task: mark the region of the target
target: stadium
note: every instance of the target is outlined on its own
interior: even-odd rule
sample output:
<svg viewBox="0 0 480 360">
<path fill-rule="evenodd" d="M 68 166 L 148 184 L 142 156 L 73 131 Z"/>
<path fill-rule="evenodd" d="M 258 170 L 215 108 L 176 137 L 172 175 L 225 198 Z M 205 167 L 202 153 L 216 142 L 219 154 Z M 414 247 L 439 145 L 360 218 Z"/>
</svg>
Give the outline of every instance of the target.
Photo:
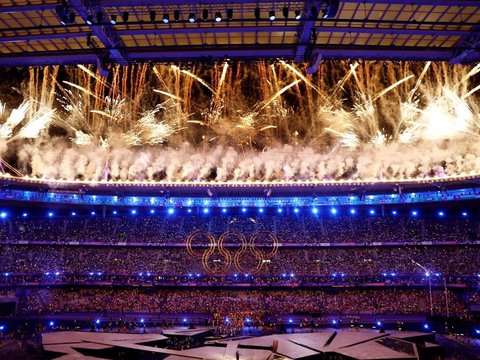
<svg viewBox="0 0 480 360">
<path fill-rule="evenodd" d="M 477 1 L 421 0 L 366 0 L 277 1 L 103 0 L 10 0 L 0 6 L 0 320 L 0 357 L 8 359 L 304 359 L 473 359 L 480 356 L 480 132 L 478 28 L 480 5 Z"/>
</svg>

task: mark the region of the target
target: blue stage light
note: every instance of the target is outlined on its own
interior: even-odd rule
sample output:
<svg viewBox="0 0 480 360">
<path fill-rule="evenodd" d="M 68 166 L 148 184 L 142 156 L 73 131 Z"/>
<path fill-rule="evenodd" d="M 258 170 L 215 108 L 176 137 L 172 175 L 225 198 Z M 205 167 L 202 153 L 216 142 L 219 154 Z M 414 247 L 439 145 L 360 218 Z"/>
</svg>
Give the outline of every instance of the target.
<svg viewBox="0 0 480 360">
<path fill-rule="evenodd" d="M 375 214 L 375 210 L 372 209 L 369 211 L 370 215 L 374 215 Z"/>
<path fill-rule="evenodd" d="M 480 329 L 475 329 L 475 333 L 478 335 L 480 335 Z"/>
<path fill-rule="evenodd" d="M 337 320 L 335 319 L 333 319 L 332 322 L 333 325 L 336 325 L 337 324 Z"/>
<path fill-rule="evenodd" d="M 350 209 L 350 212 L 352 215 L 356 213 L 356 210 L 354 209 Z"/>
<path fill-rule="evenodd" d="M 49 324 L 50 327 L 53 327 L 55 325 L 54 321 L 50 321 Z"/>
<path fill-rule="evenodd" d="M 0 325 L 0 331 L 4 331 L 5 330 L 5 326 L 4 325 Z"/>
<path fill-rule="evenodd" d="M 174 214 L 174 209 L 173 208 L 169 208 L 168 210 L 168 214 L 170 215 Z"/>
<path fill-rule="evenodd" d="M 208 214 L 209 213 L 209 209 L 208 208 L 204 208 L 203 211 L 204 214 Z"/>
<path fill-rule="evenodd" d="M 187 211 L 189 213 L 193 212 L 191 211 L 193 210 L 189 208 Z"/>
<path fill-rule="evenodd" d="M 59 272 L 55 272 L 55 275 L 58 276 L 61 274 Z"/>
<path fill-rule="evenodd" d="M 187 321 L 186 317 L 185 319 L 184 317 L 183 322 L 186 323 Z"/>
<path fill-rule="evenodd" d="M 314 214 L 318 214 L 318 209 L 314 207 L 312 210 L 313 215 Z"/>
<path fill-rule="evenodd" d="M 287 321 L 291 324 L 294 322 L 292 321 L 294 320 L 290 319 Z"/>
<path fill-rule="evenodd" d="M 117 215 L 117 211 L 115 210 L 111 213 L 113 213 L 113 215 Z"/>
<path fill-rule="evenodd" d="M 297 214 L 299 213 L 299 209 L 298 208 L 294 208 L 294 213 Z"/>
<path fill-rule="evenodd" d="M 48 215 L 48 217 L 53 217 L 54 213 L 53 215 L 53 212 L 49 212 Z M 0 216 L 1 216 L 1 215 L 0 214 Z"/>
<path fill-rule="evenodd" d="M 222 208 L 222 213 L 225 213 L 223 214 L 227 213 L 227 209 L 226 208 Z"/>
<path fill-rule="evenodd" d="M 332 208 L 331 211 L 331 213 L 335 215 L 336 213 L 337 215 L 337 209 L 336 208 Z"/>
<path fill-rule="evenodd" d="M 411 212 L 412 216 L 417 216 L 418 214 L 419 213 L 415 210 L 414 210 Z"/>
<path fill-rule="evenodd" d="M 258 212 L 259 210 L 259 213 L 263 213 L 264 211 L 264 209 L 263 208 L 259 208 Z"/>
<path fill-rule="evenodd" d="M 76 216 L 77 215 L 76 212 L 71 212 L 71 216 Z"/>
<path fill-rule="evenodd" d="M 397 215 L 397 211 L 395 210 L 393 210 L 392 213 L 392 215 Z"/>
<path fill-rule="evenodd" d="M 137 213 L 137 210 L 133 209 L 132 211 L 131 209 L 131 214 L 134 215 L 138 214 Z"/>
<path fill-rule="evenodd" d="M 429 328 L 429 324 L 426 323 L 423 325 L 424 329 L 428 330 Z"/>
<path fill-rule="evenodd" d="M 442 211 L 439 211 L 438 214 L 441 218 L 442 217 L 446 214 Z"/>
<path fill-rule="evenodd" d="M 97 325 L 100 324 L 100 319 L 96 319 L 95 322 Z"/>
<path fill-rule="evenodd" d="M 144 323 L 144 319 L 142 318 L 140 319 L 140 323 L 144 324 L 142 323 Z"/>
<path fill-rule="evenodd" d="M 23 218 L 28 217 L 28 213 L 23 213 L 22 216 L 25 217 Z"/>
<path fill-rule="evenodd" d="M 92 211 L 91 214 L 92 216 L 96 215 L 95 211 Z"/>
<path fill-rule="evenodd" d="M 248 210 L 246 208 L 242 208 L 242 212 L 244 213 Z"/>
<path fill-rule="evenodd" d="M 283 211 L 283 209 L 282 208 L 278 208 L 277 211 L 278 213 L 282 213 Z"/>
<path fill-rule="evenodd" d="M 155 214 L 155 210 L 153 209 L 151 209 L 150 212 L 150 214 Z"/>
<path fill-rule="evenodd" d="M 468 214 L 467 212 L 462 212 L 462 216 L 466 217 Z"/>
<path fill-rule="evenodd" d="M 380 321 L 378 321 L 376 322 L 377 326 L 381 327 L 382 326 L 382 322 Z"/>
</svg>

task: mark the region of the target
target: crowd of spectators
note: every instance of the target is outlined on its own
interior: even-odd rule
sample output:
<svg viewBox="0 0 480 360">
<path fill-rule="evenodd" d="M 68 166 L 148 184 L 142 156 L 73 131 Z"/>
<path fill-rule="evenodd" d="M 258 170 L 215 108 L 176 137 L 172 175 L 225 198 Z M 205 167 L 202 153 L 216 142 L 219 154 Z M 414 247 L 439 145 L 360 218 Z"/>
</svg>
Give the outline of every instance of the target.
<svg viewBox="0 0 480 360">
<path fill-rule="evenodd" d="M 22 298 L 19 305 L 19 311 L 25 313 L 78 313 L 82 312 L 101 313 L 120 313 L 139 312 L 161 314 L 202 314 L 209 315 L 218 314 L 223 317 L 235 318 L 238 313 L 260 318 L 269 315 L 306 314 L 426 314 L 430 312 L 429 290 L 388 289 L 354 289 L 300 290 L 296 289 L 263 291 L 253 290 L 157 289 L 142 289 L 128 288 L 120 289 L 100 288 L 66 289 L 62 288 L 42 289 L 28 289 L 29 294 Z M 449 314 L 459 317 L 468 315 L 466 304 L 458 292 L 448 291 Z M 434 315 L 445 315 L 446 311 L 445 293 L 434 289 L 432 295 Z"/>
<path fill-rule="evenodd" d="M 414 218 L 406 216 L 354 216 L 338 215 L 316 216 L 312 214 L 297 214 L 250 216 L 246 215 L 234 216 L 220 215 L 204 216 L 195 214 L 183 215 L 168 215 L 109 216 L 103 217 L 99 214 L 87 217 L 73 217 L 31 218 L 20 218 L 4 219 L 0 221 L 0 242 L 37 241 L 61 243 L 69 242 L 114 244 L 119 243 L 142 243 L 156 245 L 163 245 L 171 243 L 182 243 L 194 230 L 205 230 L 217 236 L 228 231 L 240 232 L 248 237 L 259 231 L 272 231 L 282 243 L 293 244 L 346 243 L 365 244 L 377 242 L 396 242 L 417 243 L 421 241 L 443 242 L 452 241 L 466 243 L 479 239 L 480 223 L 468 217 L 436 217 Z"/>
<path fill-rule="evenodd" d="M 332 247 L 306 248 L 279 248 L 275 256 L 268 261 L 263 262 L 260 271 L 254 272 L 252 264 L 258 264 L 257 258 L 251 251 L 247 251 L 239 258 L 244 268 L 251 265 L 252 275 L 273 277 L 285 275 L 289 277 L 314 276 L 342 277 L 363 276 L 386 276 L 390 278 L 404 274 L 414 274 L 425 276 L 425 272 L 419 265 L 429 270 L 432 277 L 445 276 L 479 276 L 480 253 L 475 245 L 419 246 Z M 147 274 L 169 276 L 207 273 L 201 259 L 196 259 L 189 255 L 184 246 L 170 247 L 134 247 L 43 245 L 0 245 L 0 263 L 2 271 L 10 275 L 17 274 L 67 274 L 86 275 L 90 273 L 125 275 Z M 210 265 L 221 267 L 225 266 L 226 258 L 217 250 L 209 259 Z M 243 275 L 233 261 L 224 275 Z M 240 251 L 240 247 L 228 247 L 228 251 L 233 256 Z M 262 250 L 265 256 L 271 248 L 256 248 Z M 194 249 L 201 254 L 205 248 Z"/>
</svg>

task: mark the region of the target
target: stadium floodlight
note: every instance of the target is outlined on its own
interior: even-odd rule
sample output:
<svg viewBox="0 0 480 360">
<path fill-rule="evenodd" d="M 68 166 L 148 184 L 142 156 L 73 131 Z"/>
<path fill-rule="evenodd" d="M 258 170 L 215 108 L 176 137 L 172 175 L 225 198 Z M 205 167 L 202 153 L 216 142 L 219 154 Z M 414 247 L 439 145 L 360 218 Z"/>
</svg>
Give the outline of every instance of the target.
<svg viewBox="0 0 480 360">
<path fill-rule="evenodd" d="M 269 19 L 270 21 L 274 21 L 276 18 L 275 13 L 276 12 L 272 10 L 272 11 L 269 12 Z"/>
<path fill-rule="evenodd" d="M 163 18 L 163 23 L 168 24 L 169 22 L 169 15 L 168 13 L 164 13 Z"/>
<path fill-rule="evenodd" d="M 222 17 L 220 12 L 216 12 L 215 15 L 215 20 L 216 22 L 220 22 L 222 21 Z"/>
<path fill-rule="evenodd" d="M 196 19 L 195 16 L 195 14 L 194 13 L 190 13 L 188 17 L 188 21 L 191 23 L 194 23 Z"/>
<path fill-rule="evenodd" d="M 116 25 L 117 21 L 117 15 L 111 15 L 110 18 L 110 22 L 112 25 Z"/>
<path fill-rule="evenodd" d="M 300 10 L 296 10 L 295 13 L 295 18 L 296 20 L 300 20 L 301 18 L 301 12 Z"/>
</svg>

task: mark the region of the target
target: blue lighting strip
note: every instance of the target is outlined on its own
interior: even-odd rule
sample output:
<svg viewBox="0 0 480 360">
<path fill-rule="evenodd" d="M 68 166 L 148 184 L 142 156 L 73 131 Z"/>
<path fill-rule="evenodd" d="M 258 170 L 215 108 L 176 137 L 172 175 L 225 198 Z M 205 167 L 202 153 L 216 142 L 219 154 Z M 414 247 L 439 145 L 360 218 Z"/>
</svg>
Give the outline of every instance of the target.
<svg viewBox="0 0 480 360">
<path fill-rule="evenodd" d="M 456 201 L 480 199 L 480 191 L 470 189 L 449 190 L 448 193 L 439 191 L 397 194 L 389 194 L 357 196 L 319 196 L 297 197 L 198 197 L 130 196 L 92 195 L 64 192 L 40 192 L 16 190 L 9 190 L 0 192 L 0 200 L 6 200 L 24 202 L 50 203 L 76 205 L 138 206 L 161 207 L 221 207 L 225 208 L 234 207 L 282 207 L 291 206 L 300 207 L 305 206 L 312 207 L 352 205 L 393 205 Z"/>
</svg>

